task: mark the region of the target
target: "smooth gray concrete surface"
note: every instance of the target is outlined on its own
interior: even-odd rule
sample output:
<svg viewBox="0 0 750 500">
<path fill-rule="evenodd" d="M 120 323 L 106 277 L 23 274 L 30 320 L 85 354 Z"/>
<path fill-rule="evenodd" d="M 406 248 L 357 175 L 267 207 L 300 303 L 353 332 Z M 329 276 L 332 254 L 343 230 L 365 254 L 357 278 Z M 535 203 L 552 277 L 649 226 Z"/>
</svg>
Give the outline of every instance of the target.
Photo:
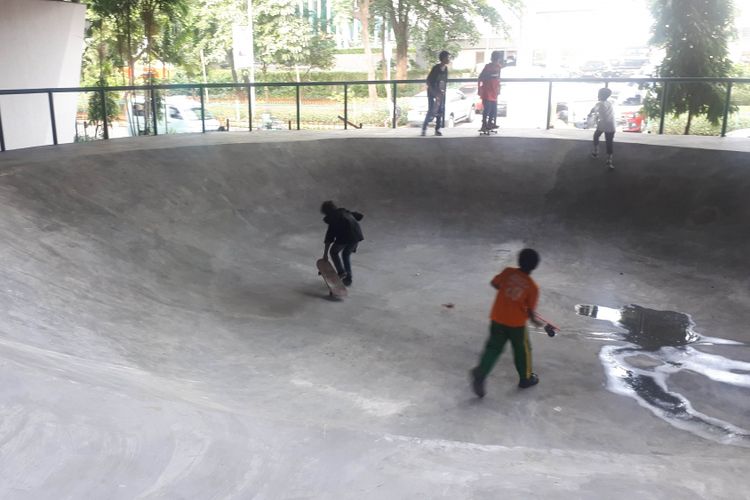
<svg viewBox="0 0 750 500">
<path fill-rule="evenodd" d="M 750 490 L 750 284 L 749 277 L 750 168 L 747 141 L 702 140 L 695 143 L 626 136 L 616 143 L 616 171 L 588 158 L 588 135 L 552 131 L 483 137 L 452 129 L 442 138 L 420 138 L 411 130 L 394 132 L 239 134 L 145 138 L 0 153 L 0 499 L 252 498 L 256 499 L 745 498 Z M 563 328 L 554 339 L 533 328 L 534 367 L 542 383 L 521 392 L 507 351 L 488 381 L 488 396 L 480 402 L 471 395 L 467 377 L 485 342 L 493 291 L 487 282 L 526 245 L 538 249 L 543 261 L 533 276 L 541 286 L 540 312 Z M 327 198 L 364 213 L 365 240 L 354 257 L 354 284 L 346 301 L 331 302 L 313 264 L 322 252 L 323 223 L 317 208 Z M 622 316 L 618 327 L 607 320 L 607 308 Z M 602 305 L 594 315 L 580 304 Z"/>
</svg>

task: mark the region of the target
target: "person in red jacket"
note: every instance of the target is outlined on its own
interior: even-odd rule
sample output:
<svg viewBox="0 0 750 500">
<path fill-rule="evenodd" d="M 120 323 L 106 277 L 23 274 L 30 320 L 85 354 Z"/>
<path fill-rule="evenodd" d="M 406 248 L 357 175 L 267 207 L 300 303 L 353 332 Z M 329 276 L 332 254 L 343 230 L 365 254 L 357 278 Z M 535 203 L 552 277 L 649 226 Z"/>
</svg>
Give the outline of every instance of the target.
<svg viewBox="0 0 750 500">
<path fill-rule="evenodd" d="M 497 100 L 500 88 L 500 80 L 502 51 L 493 51 L 491 55 L 491 62 L 485 65 L 478 78 L 478 94 L 482 100 L 483 106 L 482 126 L 479 132 L 485 132 L 499 128 L 496 126 L 497 107 Z"/>
<path fill-rule="evenodd" d="M 537 384 L 540 380 L 532 371 L 531 347 L 526 326 L 527 320 L 540 327 L 543 323 L 538 320 L 535 311 L 539 293 L 538 287 L 530 275 L 539 263 L 539 255 L 534 249 L 526 248 L 520 252 L 518 260 L 519 268 L 506 268 L 490 282 L 497 292 L 491 313 L 490 335 L 479 363 L 471 372 L 473 390 L 478 397 L 485 397 L 485 381 L 500 356 L 507 341 L 510 340 L 513 348 L 515 366 L 520 378 L 519 388 L 527 388 Z"/>
</svg>

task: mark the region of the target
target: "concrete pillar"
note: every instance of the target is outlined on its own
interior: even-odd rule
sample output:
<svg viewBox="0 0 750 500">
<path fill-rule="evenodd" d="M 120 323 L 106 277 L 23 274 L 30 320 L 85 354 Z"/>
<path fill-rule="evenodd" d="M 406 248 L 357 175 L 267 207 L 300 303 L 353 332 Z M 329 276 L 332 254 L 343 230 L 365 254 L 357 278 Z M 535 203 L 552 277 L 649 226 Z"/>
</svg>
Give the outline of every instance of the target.
<svg viewBox="0 0 750 500">
<path fill-rule="evenodd" d="M 0 0 L 0 89 L 14 89 L 76 87 L 80 85 L 81 62 L 84 45 L 85 5 L 77 3 L 42 0 Z M 48 99 L 46 94 L 19 96 L 0 96 L 0 103 L 6 147 L 10 149 L 52 144 L 52 132 L 50 124 Z M 56 94 L 54 101 L 59 143 L 72 142 L 74 138 L 77 93 Z"/>
</svg>

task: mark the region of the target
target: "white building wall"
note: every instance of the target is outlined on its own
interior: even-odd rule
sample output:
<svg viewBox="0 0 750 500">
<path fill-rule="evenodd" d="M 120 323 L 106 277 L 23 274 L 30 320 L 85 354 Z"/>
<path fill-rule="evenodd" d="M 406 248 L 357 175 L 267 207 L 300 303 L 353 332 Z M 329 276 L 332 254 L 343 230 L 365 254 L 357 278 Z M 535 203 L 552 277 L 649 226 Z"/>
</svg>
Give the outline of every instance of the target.
<svg viewBox="0 0 750 500">
<path fill-rule="evenodd" d="M 85 8 L 83 4 L 43 0 L 0 0 L 0 89 L 17 89 L 71 87 L 79 87 L 82 54 L 84 46 Z M 0 96 L 0 109 L 6 148 L 11 149 L 52 144 L 52 130 L 50 125 L 48 99 L 46 94 L 19 96 Z M 72 142 L 74 138 L 77 93 L 56 94 L 54 101 L 59 143 Z"/>
</svg>

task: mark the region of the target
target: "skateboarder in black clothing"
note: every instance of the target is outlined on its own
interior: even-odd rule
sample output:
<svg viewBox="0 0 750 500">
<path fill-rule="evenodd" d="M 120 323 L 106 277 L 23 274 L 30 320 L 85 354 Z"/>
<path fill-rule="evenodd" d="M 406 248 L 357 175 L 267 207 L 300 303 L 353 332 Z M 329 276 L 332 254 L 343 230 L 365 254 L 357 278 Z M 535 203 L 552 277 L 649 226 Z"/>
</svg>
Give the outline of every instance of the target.
<svg viewBox="0 0 750 500">
<path fill-rule="evenodd" d="M 324 241 L 325 245 L 323 259 L 327 260 L 329 254 L 336 270 L 346 286 L 350 286 L 352 282 L 352 274 L 350 257 L 357 249 L 358 243 L 364 239 L 359 223 L 363 218 L 363 214 L 356 212 L 352 212 L 344 208 L 337 207 L 331 200 L 323 202 L 321 206 L 321 211 L 325 216 L 323 220 L 328 226 Z"/>
<path fill-rule="evenodd" d="M 434 65 L 429 74 L 426 81 L 427 85 L 428 109 L 422 128 L 421 135 L 425 135 L 428 124 L 435 118 L 435 135 L 441 136 L 440 128 L 444 126 L 445 105 L 448 71 L 447 67 L 450 62 L 450 53 L 446 51 L 441 51 L 439 55 L 440 63 Z"/>
</svg>

